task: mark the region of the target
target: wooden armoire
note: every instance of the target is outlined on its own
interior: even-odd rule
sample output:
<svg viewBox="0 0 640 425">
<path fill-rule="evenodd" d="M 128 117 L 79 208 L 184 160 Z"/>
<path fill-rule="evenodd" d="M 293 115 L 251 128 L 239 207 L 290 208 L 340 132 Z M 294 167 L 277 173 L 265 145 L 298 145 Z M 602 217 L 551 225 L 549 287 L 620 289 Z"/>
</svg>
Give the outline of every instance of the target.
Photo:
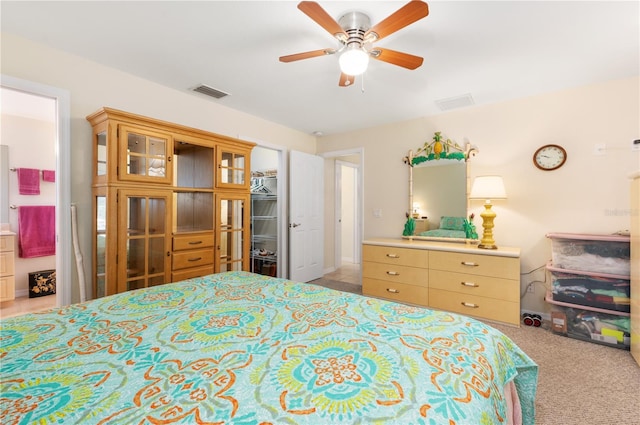
<svg viewBox="0 0 640 425">
<path fill-rule="evenodd" d="M 250 231 L 250 153 L 255 144 L 205 131 L 108 108 L 103 108 L 87 117 L 93 128 L 93 179 L 92 184 L 93 220 L 93 293 L 95 298 L 135 289 L 153 286 L 218 272 L 249 269 Z"/>
</svg>

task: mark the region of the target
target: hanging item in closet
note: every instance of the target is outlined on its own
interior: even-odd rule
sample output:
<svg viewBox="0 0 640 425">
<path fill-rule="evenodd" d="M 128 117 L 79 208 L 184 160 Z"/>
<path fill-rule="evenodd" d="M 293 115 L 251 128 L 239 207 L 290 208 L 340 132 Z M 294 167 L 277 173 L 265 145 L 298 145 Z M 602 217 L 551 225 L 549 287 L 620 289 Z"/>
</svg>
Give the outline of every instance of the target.
<svg viewBox="0 0 640 425">
<path fill-rule="evenodd" d="M 19 257 L 24 258 L 28 258 L 55 255 L 55 206 L 20 206 L 18 209 L 18 239 Z"/>
<path fill-rule="evenodd" d="M 24 195 L 40 195 L 40 188 L 39 184 L 40 176 L 40 169 L 22 168 L 16 168 L 18 178 L 19 194 Z"/>
</svg>

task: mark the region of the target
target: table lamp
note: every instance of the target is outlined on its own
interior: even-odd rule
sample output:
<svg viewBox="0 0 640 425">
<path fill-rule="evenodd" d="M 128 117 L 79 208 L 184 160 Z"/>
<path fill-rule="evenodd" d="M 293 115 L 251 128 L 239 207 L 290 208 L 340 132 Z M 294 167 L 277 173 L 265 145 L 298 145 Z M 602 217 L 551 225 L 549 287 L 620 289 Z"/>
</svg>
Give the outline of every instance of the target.
<svg viewBox="0 0 640 425">
<path fill-rule="evenodd" d="M 491 209 L 492 205 L 490 200 L 502 199 L 506 199 L 506 192 L 504 186 L 503 180 L 501 176 L 489 175 L 491 176 L 480 176 L 476 177 L 473 183 L 470 195 L 470 199 L 479 200 L 485 200 L 484 211 L 480 214 L 483 220 L 483 235 L 478 247 L 485 249 L 497 249 L 493 236 L 494 220 L 496 216 L 495 212 Z"/>
</svg>

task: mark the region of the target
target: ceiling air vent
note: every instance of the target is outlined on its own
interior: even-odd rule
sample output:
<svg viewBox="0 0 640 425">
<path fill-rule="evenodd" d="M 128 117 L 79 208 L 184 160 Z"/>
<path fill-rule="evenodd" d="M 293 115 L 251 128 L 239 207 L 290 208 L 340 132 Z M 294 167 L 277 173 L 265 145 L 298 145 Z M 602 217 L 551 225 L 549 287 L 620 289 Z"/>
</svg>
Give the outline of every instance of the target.
<svg viewBox="0 0 640 425">
<path fill-rule="evenodd" d="M 219 99 L 223 97 L 228 96 L 229 94 L 221 91 L 212 87 L 205 85 L 199 85 L 193 89 L 193 91 L 201 93 L 214 98 Z"/>
<path fill-rule="evenodd" d="M 461 108 L 469 106 L 474 105 L 474 101 L 470 93 L 450 98 L 437 100 L 435 102 L 438 107 L 443 111 L 446 111 L 454 109 Z"/>
</svg>

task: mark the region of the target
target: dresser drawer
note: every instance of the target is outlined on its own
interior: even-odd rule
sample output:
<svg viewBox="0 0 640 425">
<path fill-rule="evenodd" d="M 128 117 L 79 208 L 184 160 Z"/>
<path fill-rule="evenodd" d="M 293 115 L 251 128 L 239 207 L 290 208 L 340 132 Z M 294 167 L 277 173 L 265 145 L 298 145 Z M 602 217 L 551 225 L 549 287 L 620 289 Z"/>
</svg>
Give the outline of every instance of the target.
<svg viewBox="0 0 640 425">
<path fill-rule="evenodd" d="M 0 252 L 10 251 L 14 251 L 14 236 L 12 235 L 2 235 L 4 236 L 0 236 Z"/>
<path fill-rule="evenodd" d="M 427 250 L 406 248 L 399 248 L 387 246 L 363 245 L 363 261 L 410 266 L 415 267 L 427 268 L 429 264 L 429 253 Z"/>
<path fill-rule="evenodd" d="M 176 271 L 172 271 L 172 282 L 176 282 L 192 278 L 208 275 L 214 273 L 214 265 L 208 265 L 208 266 L 189 268 Z"/>
<path fill-rule="evenodd" d="M 429 258 L 430 269 L 448 271 L 468 274 L 488 276 L 497 276 L 501 278 L 507 279 L 520 280 L 520 262 L 519 258 L 465 253 L 461 253 L 438 251 L 429 251 Z"/>
<path fill-rule="evenodd" d="M 11 252 L 0 252 L 0 276 L 11 275 L 15 275 L 14 258 L 14 252 L 10 251 Z"/>
<path fill-rule="evenodd" d="M 467 315 L 511 324 L 519 326 L 520 320 L 520 306 L 519 301 L 509 301 L 483 297 L 479 296 L 430 288 L 429 291 L 429 306 L 433 308 L 445 310 Z"/>
<path fill-rule="evenodd" d="M 429 288 L 438 289 L 466 294 L 498 299 L 515 302 L 518 302 L 520 295 L 520 286 L 518 280 L 511 280 L 485 276 L 459 273 L 449 272 L 438 270 L 429 270 Z"/>
<path fill-rule="evenodd" d="M 172 270 L 177 270 L 208 265 L 212 265 L 214 257 L 213 254 L 213 249 L 203 249 L 201 250 L 195 250 L 173 253 L 173 257 Z"/>
<path fill-rule="evenodd" d="M 203 234 L 177 235 L 173 237 L 173 251 L 196 249 L 200 248 L 213 247 L 214 243 L 214 235 L 210 233 Z"/>
<path fill-rule="evenodd" d="M 14 276 L 7 276 L 5 277 L 0 277 L 0 301 L 6 301 L 15 299 L 15 285 Z"/>
<path fill-rule="evenodd" d="M 387 264 L 366 261 L 362 263 L 362 275 L 364 277 L 392 282 L 397 282 L 428 287 L 428 270 L 422 268 L 412 267 L 395 264 Z"/>
<path fill-rule="evenodd" d="M 389 300 L 426 306 L 428 303 L 428 287 L 412 285 L 397 282 L 391 282 L 383 280 L 374 279 L 363 277 L 363 295 L 371 296 L 380 298 L 384 298 Z"/>
</svg>

